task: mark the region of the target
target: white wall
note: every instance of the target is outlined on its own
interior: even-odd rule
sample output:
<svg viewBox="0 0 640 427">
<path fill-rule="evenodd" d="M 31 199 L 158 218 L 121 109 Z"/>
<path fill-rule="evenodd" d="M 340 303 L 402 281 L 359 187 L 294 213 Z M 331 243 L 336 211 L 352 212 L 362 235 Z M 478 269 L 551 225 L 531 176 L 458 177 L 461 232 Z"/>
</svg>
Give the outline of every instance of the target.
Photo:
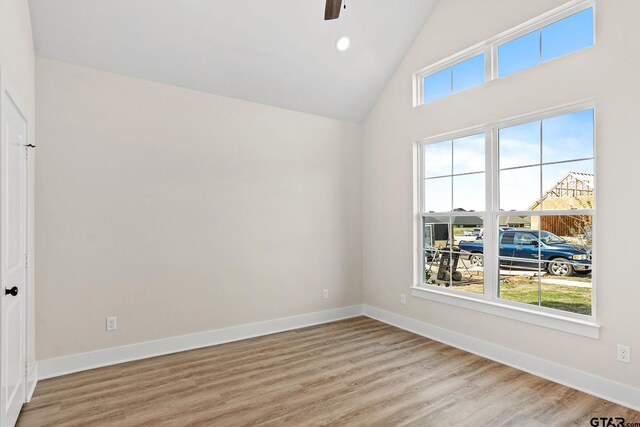
<svg viewBox="0 0 640 427">
<path fill-rule="evenodd" d="M 633 0 L 597 3 L 597 46 L 415 109 L 411 105 L 413 72 L 562 4 L 564 0 L 441 0 L 361 129 L 356 125 L 139 80 L 47 60 L 37 60 L 39 155 L 37 159 L 37 358 L 42 359 L 358 303 L 365 303 L 631 386 L 640 388 L 640 363 L 625 364 L 615 361 L 616 342 L 639 348 L 640 288 L 627 267 L 635 264 L 635 244 L 629 220 L 630 211 L 640 207 L 635 183 L 640 180 L 634 130 L 640 107 L 639 59 L 632 55 L 640 30 L 636 24 L 640 3 Z M 597 102 L 598 222 L 597 318 L 602 327 L 599 341 L 411 297 L 406 306 L 399 305 L 399 296 L 413 284 L 413 143 L 422 138 L 586 99 Z M 104 317 L 118 315 L 119 331 L 104 332 Z M 324 287 L 330 288 L 331 299 L 320 299 Z"/>
<path fill-rule="evenodd" d="M 363 129 L 363 278 L 365 303 L 457 332 L 526 353 L 634 387 L 640 387 L 640 360 L 637 356 L 631 364 L 616 362 L 616 343 L 628 344 L 640 352 L 640 284 L 630 268 L 637 264 L 638 253 L 634 235 L 634 216 L 640 205 L 636 186 L 640 179 L 638 164 L 637 122 L 640 115 L 640 77 L 640 59 L 635 55 L 640 34 L 637 18 L 640 14 L 640 3 L 635 0 L 597 1 L 597 46 L 499 80 L 493 81 L 419 108 L 412 108 L 412 73 L 439 60 L 491 37 L 562 4 L 562 0 L 441 0 L 368 118 Z M 596 340 L 410 297 L 406 306 L 399 305 L 399 293 L 407 293 L 413 281 L 413 143 L 423 138 L 586 99 L 594 99 L 597 104 L 598 243 L 597 264 L 597 319 L 602 326 L 600 339 Z"/>
<path fill-rule="evenodd" d="M 28 138 L 30 144 L 35 144 L 35 91 L 34 76 L 35 72 L 34 63 L 35 59 L 29 8 L 27 0 L 0 0 L 0 72 L 4 73 L 4 77 L 12 88 L 12 94 L 19 105 L 28 122 Z M 28 341 L 28 362 L 30 367 L 34 365 L 35 357 L 34 280 L 35 282 L 33 249 L 34 211 L 34 193 L 33 189 L 34 175 L 34 162 L 35 154 L 32 149 L 30 154 L 29 167 L 29 214 L 28 227 L 30 264 L 28 270 L 28 289 L 29 299 L 28 314 L 29 318 Z"/>
<path fill-rule="evenodd" d="M 36 65 L 38 128 L 36 250 L 38 258 L 37 333 L 37 360 L 361 303 L 361 154 L 359 125 L 178 88 L 38 58 Z M 105 316 L 118 315 L 118 332 L 105 332 Z M 322 299 L 323 288 L 329 288 L 329 300 Z"/>
</svg>

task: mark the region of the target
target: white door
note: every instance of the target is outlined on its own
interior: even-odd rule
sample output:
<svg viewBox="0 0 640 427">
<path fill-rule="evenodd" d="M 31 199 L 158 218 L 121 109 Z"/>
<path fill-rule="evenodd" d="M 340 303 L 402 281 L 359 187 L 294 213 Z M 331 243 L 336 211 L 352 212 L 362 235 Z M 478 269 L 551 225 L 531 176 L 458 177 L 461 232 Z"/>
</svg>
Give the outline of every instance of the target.
<svg viewBox="0 0 640 427">
<path fill-rule="evenodd" d="M 26 280 L 26 167 L 27 121 L 3 86 L 0 102 L 1 139 L 0 144 L 0 275 L 2 283 L 0 289 L 2 300 L 0 318 L 0 427 L 14 426 L 25 398 L 25 302 Z"/>
</svg>

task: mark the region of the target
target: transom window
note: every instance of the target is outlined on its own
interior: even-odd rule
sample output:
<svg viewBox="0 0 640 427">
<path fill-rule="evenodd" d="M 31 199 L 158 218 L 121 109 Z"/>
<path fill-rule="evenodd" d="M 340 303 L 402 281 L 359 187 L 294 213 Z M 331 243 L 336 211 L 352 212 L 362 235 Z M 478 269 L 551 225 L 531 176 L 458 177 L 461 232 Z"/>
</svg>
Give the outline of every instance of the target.
<svg viewBox="0 0 640 427">
<path fill-rule="evenodd" d="M 593 45 L 594 41 L 594 21 L 593 6 L 586 9 L 507 42 L 498 46 L 498 56 L 499 78 L 581 49 Z"/>
<path fill-rule="evenodd" d="M 501 304 L 582 318 L 593 316 L 593 237 L 595 208 L 594 141 L 594 109 L 582 107 L 545 114 L 526 120 L 496 124 L 480 131 L 427 141 L 420 144 L 420 171 L 419 182 L 421 209 L 419 216 L 420 264 L 420 282 L 419 286 Z"/>
<path fill-rule="evenodd" d="M 419 71 L 414 75 L 416 92 L 414 99 L 414 106 L 427 104 L 460 91 L 473 87 L 490 80 L 498 79 L 585 48 L 595 44 L 594 23 L 594 0 L 586 0 L 577 4 L 568 4 L 499 35 Z"/>
<path fill-rule="evenodd" d="M 424 77 L 423 84 L 424 102 L 425 104 L 459 91 L 481 84 L 485 81 L 485 54 L 481 53 L 442 70 Z"/>
</svg>

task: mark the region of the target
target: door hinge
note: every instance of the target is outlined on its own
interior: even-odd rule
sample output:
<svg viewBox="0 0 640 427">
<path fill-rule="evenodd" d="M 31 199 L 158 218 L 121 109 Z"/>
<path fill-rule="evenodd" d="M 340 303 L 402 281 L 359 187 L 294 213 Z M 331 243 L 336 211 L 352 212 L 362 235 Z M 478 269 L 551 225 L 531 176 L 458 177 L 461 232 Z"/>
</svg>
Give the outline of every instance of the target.
<svg viewBox="0 0 640 427">
<path fill-rule="evenodd" d="M 25 254 L 25 268 L 28 267 L 28 254 Z"/>
</svg>

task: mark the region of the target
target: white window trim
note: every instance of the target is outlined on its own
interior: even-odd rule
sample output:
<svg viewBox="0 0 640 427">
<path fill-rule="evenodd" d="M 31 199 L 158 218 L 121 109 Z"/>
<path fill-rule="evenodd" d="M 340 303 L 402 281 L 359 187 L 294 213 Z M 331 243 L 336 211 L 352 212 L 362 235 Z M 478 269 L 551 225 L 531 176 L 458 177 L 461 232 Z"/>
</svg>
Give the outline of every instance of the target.
<svg viewBox="0 0 640 427">
<path fill-rule="evenodd" d="M 424 99 L 424 78 L 450 67 L 484 52 L 485 66 L 485 83 L 498 79 L 498 47 L 508 42 L 593 6 L 594 12 L 594 43 L 590 46 L 574 51 L 568 54 L 591 48 L 596 45 L 596 13 L 595 0 L 573 0 L 528 21 L 490 38 L 415 72 L 413 76 L 413 107 L 425 106 Z M 551 62 L 567 55 L 563 55 L 545 62 Z M 444 98 L 467 89 L 450 93 Z"/>
<path fill-rule="evenodd" d="M 598 339 L 600 326 L 596 323 L 596 277 L 597 261 L 592 264 L 592 314 L 589 316 L 499 299 L 497 295 L 498 281 L 498 260 L 496 253 L 498 242 L 485 244 L 484 254 L 485 260 L 484 283 L 484 294 L 472 294 L 450 288 L 444 288 L 424 283 L 423 272 L 424 266 L 422 217 L 429 214 L 422 211 L 424 204 L 424 183 L 422 157 L 422 151 L 425 144 L 450 140 L 485 132 L 486 136 L 485 154 L 485 179 L 492 182 L 486 182 L 486 210 L 481 212 L 450 212 L 456 216 L 474 215 L 483 218 L 486 236 L 497 237 L 496 229 L 500 212 L 497 205 L 498 176 L 497 157 L 497 137 L 498 129 L 588 109 L 594 109 L 594 177 L 596 189 L 598 177 L 595 149 L 597 137 L 595 101 L 587 101 L 544 110 L 499 121 L 491 124 L 434 136 L 418 141 L 415 145 L 416 166 L 415 175 L 415 194 L 414 285 L 410 288 L 413 296 L 499 316 L 592 338 Z M 594 194 L 594 209 L 570 211 L 574 213 L 585 213 L 593 216 L 593 237 L 592 248 L 594 261 L 598 259 L 597 248 L 597 190 Z M 540 214 L 558 214 L 558 211 L 535 211 Z M 440 212 L 433 215 L 448 215 Z"/>
<path fill-rule="evenodd" d="M 571 318 L 529 309 L 525 306 L 521 307 L 508 305 L 452 293 L 437 289 L 428 289 L 414 285 L 411 289 L 412 296 L 458 307 L 518 321 L 595 339 L 599 339 L 600 326 L 596 322 Z"/>
<path fill-rule="evenodd" d="M 426 105 L 424 102 L 424 79 L 429 76 L 459 64 L 467 60 L 484 53 L 484 82 L 478 84 L 467 88 L 456 91 L 444 96 L 447 97 L 455 93 L 462 92 L 487 82 L 487 81 L 492 80 L 493 58 L 492 50 L 490 45 L 482 46 L 475 46 L 471 48 L 454 55 L 427 68 L 414 74 L 414 87 L 415 91 L 414 107 L 421 105 Z M 429 103 L 437 101 L 437 100 L 429 102 Z"/>
</svg>

